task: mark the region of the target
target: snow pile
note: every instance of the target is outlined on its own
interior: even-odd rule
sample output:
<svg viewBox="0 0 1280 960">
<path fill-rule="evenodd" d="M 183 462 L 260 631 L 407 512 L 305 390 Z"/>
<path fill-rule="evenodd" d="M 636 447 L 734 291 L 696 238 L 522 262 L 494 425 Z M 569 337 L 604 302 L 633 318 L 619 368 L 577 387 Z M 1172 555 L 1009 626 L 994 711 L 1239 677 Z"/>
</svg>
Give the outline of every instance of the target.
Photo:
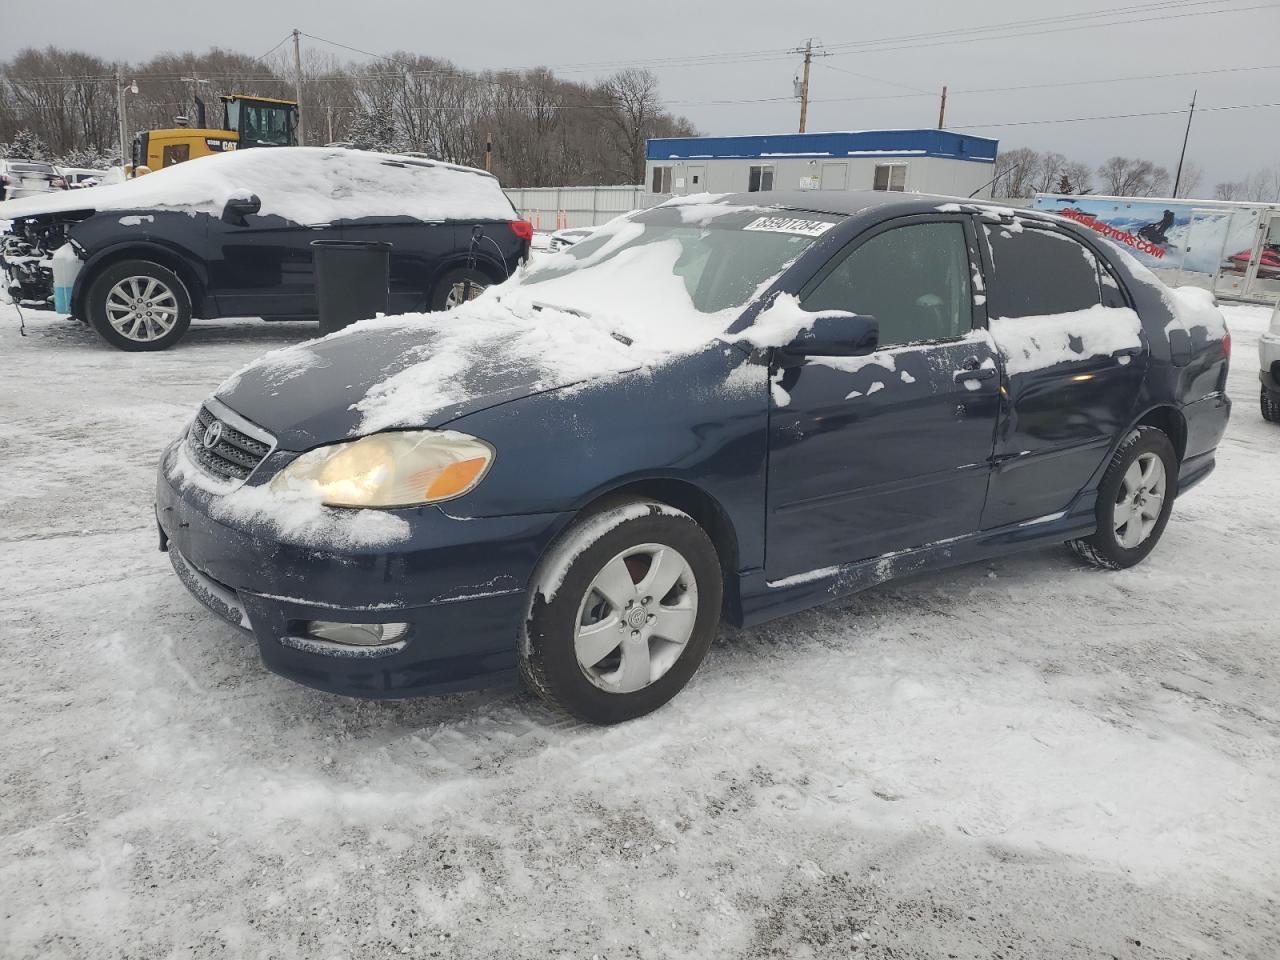
<svg viewBox="0 0 1280 960">
<path fill-rule="evenodd" d="M 1212 292 L 1198 287 L 1185 286 L 1165 289 L 1165 300 L 1176 318 L 1166 328 L 1166 333 L 1172 328 L 1179 326 L 1188 331 L 1200 327 L 1204 329 L 1208 338 L 1214 340 L 1222 340 L 1228 333 L 1225 319 Z"/>
<path fill-rule="evenodd" d="M 298 147 L 236 151 L 199 158 L 124 182 L 42 195 L 6 202 L 5 216 L 14 217 L 75 210 L 127 210 L 152 209 L 220 215 L 227 201 L 256 195 L 261 200 L 261 215 L 276 215 L 297 223 L 312 224 L 372 216 L 407 216 L 425 220 L 452 219 L 515 219 L 515 212 L 492 175 L 465 167 L 357 150 Z"/>
<path fill-rule="evenodd" d="M 1110 354 L 1121 349 L 1141 347 L 1141 323 L 1136 312 L 1127 308 L 1111 308 L 1098 305 L 1087 309 L 1063 314 L 1013 318 L 990 318 L 991 333 L 1005 361 L 1008 376 L 1051 367 L 1055 364 Z M 1074 348 L 1073 341 L 1080 343 L 1079 349 Z"/>
<path fill-rule="evenodd" d="M 706 225 L 716 218 L 730 213 L 753 212 L 764 212 L 775 208 L 756 206 L 731 205 L 725 201 L 731 194 L 713 194 L 705 192 L 673 198 L 665 202 L 662 206 L 678 208 L 683 222 L 689 224 Z"/>
</svg>

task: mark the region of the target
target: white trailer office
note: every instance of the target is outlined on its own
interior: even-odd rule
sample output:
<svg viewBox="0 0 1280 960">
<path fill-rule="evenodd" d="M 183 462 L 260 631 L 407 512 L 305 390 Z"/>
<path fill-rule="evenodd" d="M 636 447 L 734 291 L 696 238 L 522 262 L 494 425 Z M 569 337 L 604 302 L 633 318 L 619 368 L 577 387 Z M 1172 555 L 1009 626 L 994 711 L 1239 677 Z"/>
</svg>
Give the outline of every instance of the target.
<svg viewBox="0 0 1280 960">
<path fill-rule="evenodd" d="M 772 190 L 878 190 L 916 192 L 961 197 L 989 197 L 998 140 L 933 129 L 918 129 L 717 137 L 657 138 L 648 140 L 646 155 L 646 184 L 649 194 L 680 195 L 705 192 L 720 193 Z"/>
</svg>

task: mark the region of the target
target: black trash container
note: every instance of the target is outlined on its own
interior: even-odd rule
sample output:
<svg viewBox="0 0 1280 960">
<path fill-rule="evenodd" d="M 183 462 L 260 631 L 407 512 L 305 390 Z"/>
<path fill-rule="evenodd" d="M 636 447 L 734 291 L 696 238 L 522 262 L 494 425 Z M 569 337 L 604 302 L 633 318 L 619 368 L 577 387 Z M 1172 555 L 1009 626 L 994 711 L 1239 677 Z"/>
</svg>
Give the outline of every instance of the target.
<svg viewBox="0 0 1280 960">
<path fill-rule="evenodd" d="M 382 241 L 345 241 L 317 240 L 311 242 L 316 283 L 320 331 L 322 335 L 339 330 L 359 320 L 371 318 L 388 310 L 390 255 L 392 243 Z"/>
</svg>

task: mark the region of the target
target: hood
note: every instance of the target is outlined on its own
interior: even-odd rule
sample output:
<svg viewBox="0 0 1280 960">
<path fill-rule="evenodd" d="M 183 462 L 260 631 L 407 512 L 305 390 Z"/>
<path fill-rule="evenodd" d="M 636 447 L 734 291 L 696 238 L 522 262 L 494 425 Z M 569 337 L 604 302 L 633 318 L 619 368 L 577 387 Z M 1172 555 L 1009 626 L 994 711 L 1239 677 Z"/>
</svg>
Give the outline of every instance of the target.
<svg viewBox="0 0 1280 960">
<path fill-rule="evenodd" d="M 582 319 L 560 314 L 528 320 L 482 298 L 446 314 L 419 314 L 365 321 L 323 339 L 267 353 L 226 380 L 214 394 L 230 408 L 274 434 L 281 449 L 298 451 L 387 429 L 436 428 L 458 418 L 501 403 L 640 367 L 641 363 L 624 344 L 599 331 L 583 329 Z"/>
</svg>

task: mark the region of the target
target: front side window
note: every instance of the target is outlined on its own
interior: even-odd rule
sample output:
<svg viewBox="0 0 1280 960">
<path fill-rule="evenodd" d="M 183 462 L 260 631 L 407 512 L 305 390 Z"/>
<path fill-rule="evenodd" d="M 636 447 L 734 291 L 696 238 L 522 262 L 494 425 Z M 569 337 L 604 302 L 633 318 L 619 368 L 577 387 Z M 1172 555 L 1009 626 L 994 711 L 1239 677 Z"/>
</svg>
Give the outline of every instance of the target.
<svg viewBox="0 0 1280 960">
<path fill-rule="evenodd" d="M 751 165 L 749 169 L 748 186 L 748 192 L 772 191 L 774 184 L 774 169 L 772 165 Z"/>
<path fill-rule="evenodd" d="M 965 335 L 972 328 L 971 269 L 963 224 L 956 222 L 923 223 L 895 228 L 876 235 L 854 249 L 804 297 L 802 305 L 806 311 L 837 310 L 875 317 L 880 323 L 880 346 L 952 339 Z"/>
<path fill-rule="evenodd" d="M 874 172 L 873 189 L 879 191 L 905 192 L 906 184 L 907 164 L 877 164 Z"/>
<path fill-rule="evenodd" d="M 1090 250 L 1078 241 L 1058 231 L 1023 225 L 992 224 L 984 225 L 994 266 L 994 275 L 989 293 L 989 315 L 999 318 L 1013 318 L 1062 314 L 1086 309 L 1103 303 L 1099 263 Z"/>
<path fill-rule="evenodd" d="M 164 145 L 162 155 L 162 166 L 167 167 L 179 163 L 187 161 L 190 157 L 190 145 L 186 143 Z"/>
<path fill-rule="evenodd" d="M 672 167 L 668 166 L 655 166 L 652 171 L 652 175 L 651 192 L 661 194 L 672 193 Z"/>
</svg>

